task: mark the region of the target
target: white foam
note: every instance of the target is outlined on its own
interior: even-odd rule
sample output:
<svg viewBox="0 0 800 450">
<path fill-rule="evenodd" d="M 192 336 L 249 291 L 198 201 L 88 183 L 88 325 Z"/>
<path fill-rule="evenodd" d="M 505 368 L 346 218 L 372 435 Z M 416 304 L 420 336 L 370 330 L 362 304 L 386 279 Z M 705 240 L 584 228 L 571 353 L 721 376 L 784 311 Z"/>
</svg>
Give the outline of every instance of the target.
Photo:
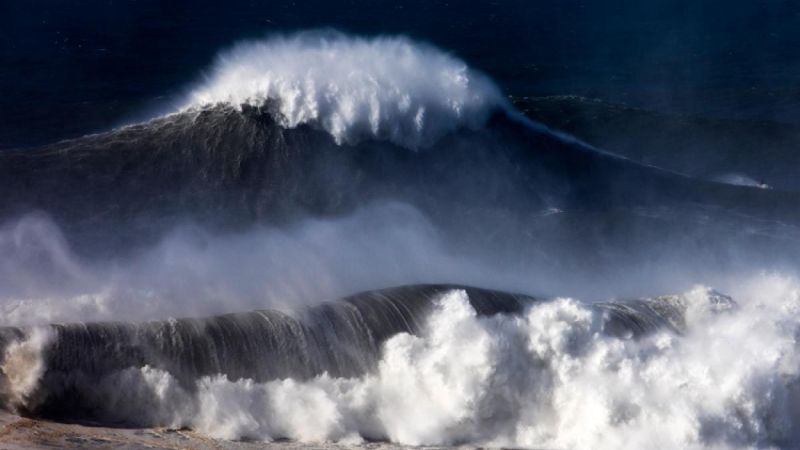
<svg viewBox="0 0 800 450">
<path fill-rule="evenodd" d="M 291 128 L 308 124 L 328 131 L 338 143 L 354 143 L 366 138 L 387 139 L 394 143 L 412 148 L 428 145 L 444 134 L 461 126 L 480 127 L 493 109 L 506 103 L 496 86 L 486 77 L 467 67 L 464 62 L 435 48 L 400 37 L 356 38 L 337 33 L 307 32 L 244 43 L 221 55 L 205 81 L 195 88 L 186 109 L 218 104 L 262 106 L 269 100 L 277 102 L 281 125 Z"/>
<path fill-rule="evenodd" d="M 270 440 L 288 438 L 304 442 L 335 441 L 353 443 L 363 439 L 383 439 L 408 445 L 452 445 L 466 443 L 477 445 L 575 449 L 710 448 L 787 447 L 797 443 L 800 366 L 795 341 L 799 329 L 800 283 L 794 278 L 763 275 L 742 285 L 739 309 L 721 312 L 709 307 L 709 290 L 701 287 L 683 295 L 689 307 L 686 336 L 678 336 L 666 330 L 640 340 L 618 339 L 602 334 L 602 313 L 577 301 L 564 298 L 536 305 L 520 316 L 478 317 L 461 290 L 444 295 L 421 336 L 399 335 L 387 341 L 377 373 L 354 379 L 336 379 L 324 375 L 308 381 L 283 380 L 260 384 L 247 380 L 231 381 L 224 377 L 202 378 L 191 401 L 184 393 L 176 398 L 192 404 L 191 408 L 172 399 L 164 400 L 174 410 L 190 411 L 178 422 L 214 437 Z"/>
<path fill-rule="evenodd" d="M 3 388 L 3 397 L 9 407 L 15 408 L 24 405 L 30 407 L 35 405 L 36 399 L 31 398 L 46 368 L 42 356 L 42 351 L 52 338 L 51 330 L 42 326 L 31 329 L 24 339 L 10 343 L 5 350 L 0 368 L 5 384 Z"/>
<path fill-rule="evenodd" d="M 720 183 L 741 186 L 755 187 L 762 189 L 771 189 L 771 187 L 762 181 L 758 181 L 744 174 L 732 173 L 716 176 L 713 180 Z"/>
</svg>

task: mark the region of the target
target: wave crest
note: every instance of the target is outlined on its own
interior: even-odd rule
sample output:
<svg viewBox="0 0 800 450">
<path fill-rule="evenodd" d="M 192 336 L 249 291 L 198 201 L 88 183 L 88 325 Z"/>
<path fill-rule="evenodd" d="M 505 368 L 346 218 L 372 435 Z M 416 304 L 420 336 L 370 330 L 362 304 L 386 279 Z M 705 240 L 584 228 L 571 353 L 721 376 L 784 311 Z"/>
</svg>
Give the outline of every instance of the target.
<svg viewBox="0 0 800 450">
<path fill-rule="evenodd" d="M 683 294 L 630 303 L 613 303 L 628 317 L 672 315 L 664 308 L 683 311 L 681 332 L 662 326 L 636 338 L 608 333 L 609 321 L 615 321 L 610 305 L 589 304 L 567 298 L 529 303 L 516 314 L 480 314 L 475 290 L 452 288 L 437 291 L 424 302 L 431 307 L 417 333 L 399 332 L 384 341 L 376 367 L 363 375 L 351 377 L 325 372 L 313 377 L 280 377 L 266 381 L 214 373 L 184 382 L 172 371 L 151 366 L 129 367 L 97 382 L 80 385 L 80 391 L 102 417 L 138 421 L 157 426 L 188 427 L 213 438 L 271 441 L 285 439 L 311 443 L 334 442 L 344 445 L 377 440 L 406 445 L 474 445 L 517 448 L 638 449 L 657 441 L 662 448 L 714 448 L 789 447 L 799 439 L 797 430 L 800 371 L 795 341 L 799 330 L 796 315 L 800 302 L 797 278 L 774 274 L 748 277 L 738 291 L 743 301 L 737 304 L 702 285 Z M 362 305 L 384 297 L 380 291 Z M 642 307 L 638 313 L 624 306 Z"/>
<path fill-rule="evenodd" d="M 446 133 L 461 126 L 480 127 L 494 109 L 507 104 L 498 88 L 485 76 L 471 69 L 462 61 L 437 49 L 400 37 L 355 38 L 338 33 L 308 32 L 244 43 L 221 55 L 207 80 L 193 90 L 187 109 L 219 104 L 229 104 L 240 108 L 244 105 L 259 107 L 270 105 L 280 125 L 291 128 L 307 124 L 327 130 L 339 144 L 352 144 L 368 138 L 384 139 L 409 148 L 425 147 Z"/>
</svg>

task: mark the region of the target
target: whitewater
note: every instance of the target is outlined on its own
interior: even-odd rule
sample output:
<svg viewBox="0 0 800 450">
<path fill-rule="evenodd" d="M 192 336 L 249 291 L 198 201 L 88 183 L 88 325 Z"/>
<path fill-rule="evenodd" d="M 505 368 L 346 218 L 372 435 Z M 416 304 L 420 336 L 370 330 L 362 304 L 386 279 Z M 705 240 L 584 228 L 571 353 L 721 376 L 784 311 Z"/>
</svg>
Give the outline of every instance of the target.
<svg viewBox="0 0 800 450">
<path fill-rule="evenodd" d="M 798 364 L 796 346 L 798 296 L 797 281 L 765 276 L 744 287 L 753 297 L 742 298 L 743 310 L 718 312 L 709 302 L 708 289 L 698 288 L 685 294 L 688 305 L 687 329 L 683 336 L 661 331 L 641 340 L 608 338 L 600 332 L 601 314 L 572 299 L 559 299 L 532 307 L 519 317 L 477 318 L 461 290 L 444 294 L 421 336 L 399 335 L 387 342 L 376 374 L 359 379 L 333 379 L 325 375 L 303 384 L 288 379 L 261 385 L 247 381 L 231 382 L 219 377 L 201 379 L 197 396 L 198 412 L 188 419 L 188 423 L 217 437 L 270 439 L 288 437 L 302 441 L 384 439 L 410 445 L 450 445 L 467 443 L 494 446 L 565 448 L 683 448 L 787 445 L 796 439 Z M 169 377 L 145 370 L 141 378 L 163 388 Z"/>
<path fill-rule="evenodd" d="M 462 126 L 481 127 L 493 109 L 505 106 L 507 102 L 490 80 L 455 57 L 403 37 L 356 38 L 330 31 L 305 33 L 274 37 L 268 40 L 242 43 L 222 54 L 206 78 L 193 89 L 184 110 L 217 104 L 226 104 L 238 108 L 243 106 L 264 107 L 271 103 L 277 109 L 282 127 L 294 128 L 302 124 L 310 124 L 328 131 L 338 143 L 354 143 L 366 138 L 381 139 L 412 148 L 428 146 L 448 132 Z"/>
<path fill-rule="evenodd" d="M 366 446 L 376 441 L 408 446 L 470 446 L 575 449 L 658 448 L 792 448 L 800 444 L 800 351 L 800 280 L 797 269 L 800 235 L 796 193 L 726 178 L 709 182 L 605 152 L 522 117 L 489 78 L 454 55 L 402 36 L 356 37 L 332 31 L 311 31 L 242 42 L 223 52 L 176 106 L 148 121 L 37 148 L 2 151 L 0 158 L 0 400 L 5 410 L 39 419 L 130 427 L 186 429 L 220 440 Z"/>
<path fill-rule="evenodd" d="M 533 304 L 517 315 L 477 316 L 464 290 L 454 289 L 441 293 L 418 335 L 399 333 L 384 343 L 376 371 L 359 377 L 339 378 L 324 373 L 307 380 L 287 378 L 263 383 L 218 375 L 201 377 L 188 389 L 168 372 L 147 366 L 119 371 L 92 388 L 95 404 L 109 416 L 175 428 L 189 427 L 216 438 L 259 440 L 290 439 L 308 443 L 333 442 L 353 444 L 380 439 L 407 445 L 471 445 L 561 448 L 698 448 L 783 447 L 795 442 L 799 374 L 795 337 L 799 330 L 796 316 L 800 303 L 798 280 L 767 274 L 742 283 L 736 304 L 701 286 L 681 295 L 665 298 L 685 311 L 681 329 L 658 329 L 634 339 L 631 335 L 610 335 L 606 326 L 610 309 L 593 307 L 565 297 Z M 24 406 L 43 370 L 41 353 L 53 336 L 47 329 L 35 328 L 26 339 L 7 348 L 4 366 L 16 402 Z"/>
</svg>

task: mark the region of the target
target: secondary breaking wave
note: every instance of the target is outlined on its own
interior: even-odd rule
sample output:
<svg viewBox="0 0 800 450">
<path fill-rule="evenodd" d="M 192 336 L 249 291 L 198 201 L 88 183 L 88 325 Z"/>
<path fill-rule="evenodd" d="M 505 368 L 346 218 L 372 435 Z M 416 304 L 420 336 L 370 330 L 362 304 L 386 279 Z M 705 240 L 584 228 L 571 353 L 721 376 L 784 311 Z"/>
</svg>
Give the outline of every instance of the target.
<svg viewBox="0 0 800 450">
<path fill-rule="evenodd" d="M 190 389 L 199 378 L 211 376 L 224 376 L 231 380 L 249 379 L 259 383 L 279 379 L 305 380 L 324 374 L 333 377 L 351 378 L 374 372 L 384 343 L 398 333 L 420 334 L 440 298 L 457 293 L 469 301 L 469 308 L 480 315 L 520 314 L 538 300 L 533 297 L 474 288 L 442 285 L 419 285 L 365 292 L 333 302 L 287 312 L 272 310 L 223 315 L 215 317 L 146 322 L 97 322 L 56 324 L 46 327 L 0 329 L 5 358 L 2 392 L 7 393 L 4 404 L 38 414 L 62 414 L 74 418 L 97 407 L 86 391 L 131 368 L 147 367 L 167 372 L 184 387 Z M 688 306 L 682 297 L 664 297 L 646 301 L 599 303 L 593 306 L 605 314 L 604 333 L 623 338 L 640 337 L 661 329 L 667 329 L 679 333 L 686 329 L 684 316 Z M 730 298 L 713 293 L 716 307 L 729 308 L 736 306 Z M 100 415 L 92 420 L 105 420 Z"/>
<path fill-rule="evenodd" d="M 454 287 L 434 285 L 400 287 L 362 293 L 339 300 L 289 312 L 270 310 L 224 315 L 215 317 L 146 322 L 100 322 L 54 324 L 48 327 L 20 328 L 8 327 L 0 329 L 0 346 L 4 349 L 3 382 L 0 391 L 4 393 L 3 404 L 32 413 L 76 418 L 97 408 L 91 386 L 105 383 L 132 368 L 149 367 L 167 372 L 189 390 L 199 378 L 206 376 L 225 376 L 232 380 L 249 379 L 259 382 L 281 379 L 305 380 L 324 373 L 336 377 L 353 377 L 374 371 L 382 344 L 396 333 L 419 333 L 436 299 Z M 471 306 L 481 314 L 518 313 L 534 299 L 526 296 L 465 287 L 471 294 Z M 136 417 L 120 417 L 137 425 L 153 425 L 149 422 L 138 423 Z M 103 414 L 92 420 L 107 420 Z"/>
<path fill-rule="evenodd" d="M 585 304 L 569 299 L 548 300 L 455 286 L 413 286 L 364 293 L 288 315 L 265 311 L 206 319 L 142 323 L 65 324 L 27 330 L 5 329 L 4 400 L 28 412 L 125 424 L 189 427 L 218 438 L 271 440 L 289 438 L 305 442 L 381 440 L 413 445 L 448 445 L 468 443 L 480 445 L 570 448 L 636 448 L 655 440 L 667 447 L 782 445 L 794 439 L 795 403 L 798 399 L 794 310 L 799 306 L 796 281 L 768 275 L 754 279 L 741 293 L 750 303 L 734 302 L 731 298 L 701 287 L 680 295 L 633 301 Z"/>
</svg>

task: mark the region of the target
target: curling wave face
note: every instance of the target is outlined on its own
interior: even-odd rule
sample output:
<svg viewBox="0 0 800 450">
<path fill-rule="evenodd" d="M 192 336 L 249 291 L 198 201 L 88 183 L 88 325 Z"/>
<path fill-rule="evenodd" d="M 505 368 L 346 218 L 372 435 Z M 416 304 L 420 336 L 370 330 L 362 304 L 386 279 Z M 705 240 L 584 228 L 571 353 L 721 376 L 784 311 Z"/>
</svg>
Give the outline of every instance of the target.
<svg viewBox="0 0 800 450">
<path fill-rule="evenodd" d="M 187 426 L 217 438 L 270 440 L 288 438 L 305 442 L 381 440 L 413 445 L 445 445 L 462 444 L 567 448 L 639 448 L 655 441 L 665 448 L 784 446 L 796 440 L 798 359 L 795 336 L 799 329 L 794 316 L 800 303 L 797 280 L 764 275 L 744 282 L 741 303 L 701 286 L 681 295 L 633 301 L 586 304 L 570 299 L 537 300 L 530 297 L 454 286 L 413 286 L 365 293 L 312 308 L 296 316 L 260 312 L 189 321 L 137 324 L 107 323 L 63 325 L 25 330 L 5 329 L 4 400 L 16 407 L 74 418 L 87 411 L 103 420 L 142 425 Z M 318 350 L 334 358 L 305 358 Z M 104 358 L 83 358 L 82 353 L 107 353 Z"/>
<path fill-rule="evenodd" d="M 477 128 L 484 124 L 491 111 L 506 104 L 497 87 L 486 77 L 467 67 L 465 63 L 439 50 L 399 37 L 358 38 L 336 33 L 310 32 L 241 44 L 221 56 L 207 79 L 193 90 L 188 109 L 220 104 L 233 106 L 272 107 L 283 127 L 293 128 L 304 123 L 328 131 L 337 143 L 354 143 L 364 139 L 384 139 L 409 148 L 428 146 L 445 134 L 463 126 Z"/>
<path fill-rule="evenodd" d="M 730 259 L 728 239 L 764 247 L 796 247 L 800 218 L 793 193 L 751 190 L 692 179 L 610 155 L 532 123 L 510 110 L 491 82 L 440 51 L 400 38 L 357 39 L 337 34 L 310 33 L 244 44 L 222 56 L 209 79 L 195 88 L 193 99 L 182 111 L 136 125 L 42 147 L 0 152 L 0 220 L 7 222 L 36 210 L 50 217 L 73 248 L 84 254 L 115 254 L 158 243 L 177 226 L 190 222 L 214 231 L 240 231 L 256 224 L 290 226 L 303 218 L 338 217 L 375 203 L 400 202 L 416 209 L 461 248 L 477 242 L 482 248 L 506 246 L 520 259 L 555 241 L 602 258 L 608 251 L 595 252 L 600 246 L 617 247 L 630 237 L 658 246 L 656 235 L 702 236 L 718 259 Z M 776 254 L 768 248 L 757 251 L 761 261 Z M 562 248 L 549 254 L 575 254 Z"/>
</svg>

